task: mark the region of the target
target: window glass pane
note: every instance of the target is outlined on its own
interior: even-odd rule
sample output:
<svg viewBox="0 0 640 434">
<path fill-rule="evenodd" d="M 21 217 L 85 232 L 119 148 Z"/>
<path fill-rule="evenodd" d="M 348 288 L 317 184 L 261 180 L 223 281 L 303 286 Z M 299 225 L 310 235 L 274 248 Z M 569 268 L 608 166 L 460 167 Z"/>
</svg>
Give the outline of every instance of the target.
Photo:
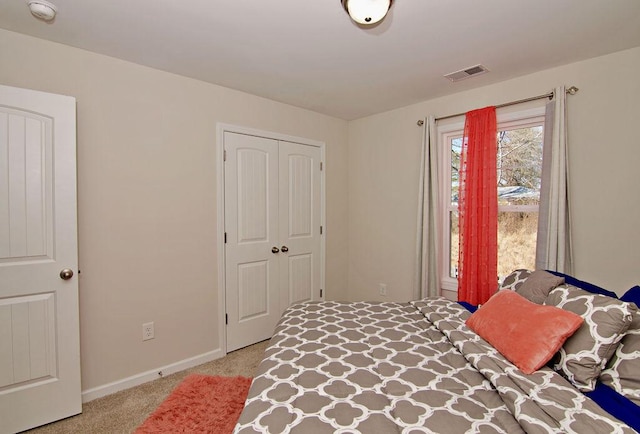
<svg viewBox="0 0 640 434">
<path fill-rule="evenodd" d="M 460 159 L 462 143 L 462 137 L 458 137 L 451 140 L 451 200 L 452 204 L 456 203 L 456 205 L 458 201 L 459 183 L 459 177 Z"/>
<path fill-rule="evenodd" d="M 451 227 L 450 236 L 450 258 L 449 277 L 457 278 L 458 270 L 459 238 L 459 234 L 458 213 L 457 209 L 453 209 L 455 210 L 450 211 L 450 229 Z"/>
<path fill-rule="evenodd" d="M 526 205 L 535 207 L 539 204 L 542 162 L 543 124 L 535 124 L 525 121 L 519 126 L 503 128 L 498 131 L 497 167 L 499 212 L 498 217 L 498 277 L 500 281 L 515 269 L 522 268 L 534 269 L 538 215 L 537 211 L 509 209 L 510 206 Z M 445 193 L 450 197 L 447 211 L 449 223 L 449 245 L 448 278 L 456 279 L 458 274 L 459 236 L 458 206 L 459 190 L 459 175 L 462 140 L 461 131 L 458 136 L 449 135 L 446 140 L 450 153 L 450 192 Z"/>
<path fill-rule="evenodd" d="M 500 205 L 535 205 L 539 204 L 542 160 L 543 126 L 538 126 L 498 131 L 498 193 Z"/>
<path fill-rule="evenodd" d="M 538 216 L 538 212 L 500 212 L 498 215 L 498 276 L 500 282 L 510 273 L 517 268 L 535 269 L 535 257 L 537 233 Z"/>
</svg>

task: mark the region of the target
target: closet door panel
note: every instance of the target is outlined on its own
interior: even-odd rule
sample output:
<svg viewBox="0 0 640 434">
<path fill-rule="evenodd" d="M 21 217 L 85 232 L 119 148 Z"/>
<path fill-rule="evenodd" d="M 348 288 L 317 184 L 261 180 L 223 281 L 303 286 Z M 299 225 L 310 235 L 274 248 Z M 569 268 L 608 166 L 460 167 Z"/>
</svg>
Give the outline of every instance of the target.
<svg viewBox="0 0 640 434">
<path fill-rule="evenodd" d="M 281 264 L 281 284 L 284 289 L 280 301 L 284 307 L 296 302 L 320 299 L 320 152 L 320 148 L 289 142 L 280 142 L 279 154 L 280 202 L 280 237 L 283 248 L 283 260 Z"/>
<path fill-rule="evenodd" d="M 271 250 L 278 245 L 278 141 L 269 139 L 227 132 L 224 137 L 224 144 L 227 157 L 225 164 L 225 229 L 227 241 L 225 245 L 227 336 L 227 352 L 270 338 L 281 313 L 279 297 L 279 255 Z"/>
</svg>

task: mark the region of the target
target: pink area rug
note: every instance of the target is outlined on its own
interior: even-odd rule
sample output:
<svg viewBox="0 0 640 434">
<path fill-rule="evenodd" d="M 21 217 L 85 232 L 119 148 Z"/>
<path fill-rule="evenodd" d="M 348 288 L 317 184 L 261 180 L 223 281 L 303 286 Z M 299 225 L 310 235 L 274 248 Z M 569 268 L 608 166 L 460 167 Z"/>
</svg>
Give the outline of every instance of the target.
<svg viewBox="0 0 640 434">
<path fill-rule="evenodd" d="M 182 433 L 202 433 L 231 434 L 243 408 L 251 382 L 251 378 L 239 377 L 226 377 L 192 374 L 184 379 L 135 432 L 135 434 Z"/>
</svg>

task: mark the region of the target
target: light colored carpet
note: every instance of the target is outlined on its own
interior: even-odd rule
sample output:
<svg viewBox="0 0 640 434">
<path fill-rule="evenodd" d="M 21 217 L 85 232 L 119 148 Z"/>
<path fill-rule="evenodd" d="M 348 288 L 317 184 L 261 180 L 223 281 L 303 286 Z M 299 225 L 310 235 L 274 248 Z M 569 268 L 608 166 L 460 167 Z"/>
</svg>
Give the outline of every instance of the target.
<svg viewBox="0 0 640 434">
<path fill-rule="evenodd" d="M 83 404 L 83 413 L 79 415 L 37 428 L 25 432 L 31 434 L 57 434 L 80 433 L 103 434 L 128 434 L 133 432 L 164 400 L 177 385 L 188 375 L 192 373 L 215 376 L 238 376 L 253 377 L 269 341 L 265 341 L 233 352 L 222 358 L 172 375 Z"/>
</svg>

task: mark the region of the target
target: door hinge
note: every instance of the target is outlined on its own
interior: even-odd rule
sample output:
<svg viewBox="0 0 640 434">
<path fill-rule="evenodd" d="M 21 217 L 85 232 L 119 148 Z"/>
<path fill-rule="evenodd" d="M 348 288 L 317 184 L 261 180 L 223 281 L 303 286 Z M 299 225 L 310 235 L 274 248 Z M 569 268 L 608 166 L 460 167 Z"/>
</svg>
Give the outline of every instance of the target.
<svg viewBox="0 0 640 434">
<path fill-rule="evenodd" d="M 223 152 L 223 161 L 226 161 L 227 159 L 227 152 L 225 149 Z"/>
<path fill-rule="evenodd" d="M 225 313 L 225 324 L 228 325 L 228 314 Z"/>
<path fill-rule="evenodd" d="M 227 234 L 225 231 L 224 236 L 224 242 L 226 245 L 227 241 Z"/>
<path fill-rule="evenodd" d="M 323 233 L 323 226 L 320 226 L 320 235 L 324 234 Z"/>
<path fill-rule="evenodd" d="M 320 289 L 320 296 L 322 299 L 323 295 L 323 289 Z"/>
<path fill-rule="evenodd" d="M 320 162 L 320 171 L 324 170 L 323 169 L 323 162 Z"/>
</svg>

